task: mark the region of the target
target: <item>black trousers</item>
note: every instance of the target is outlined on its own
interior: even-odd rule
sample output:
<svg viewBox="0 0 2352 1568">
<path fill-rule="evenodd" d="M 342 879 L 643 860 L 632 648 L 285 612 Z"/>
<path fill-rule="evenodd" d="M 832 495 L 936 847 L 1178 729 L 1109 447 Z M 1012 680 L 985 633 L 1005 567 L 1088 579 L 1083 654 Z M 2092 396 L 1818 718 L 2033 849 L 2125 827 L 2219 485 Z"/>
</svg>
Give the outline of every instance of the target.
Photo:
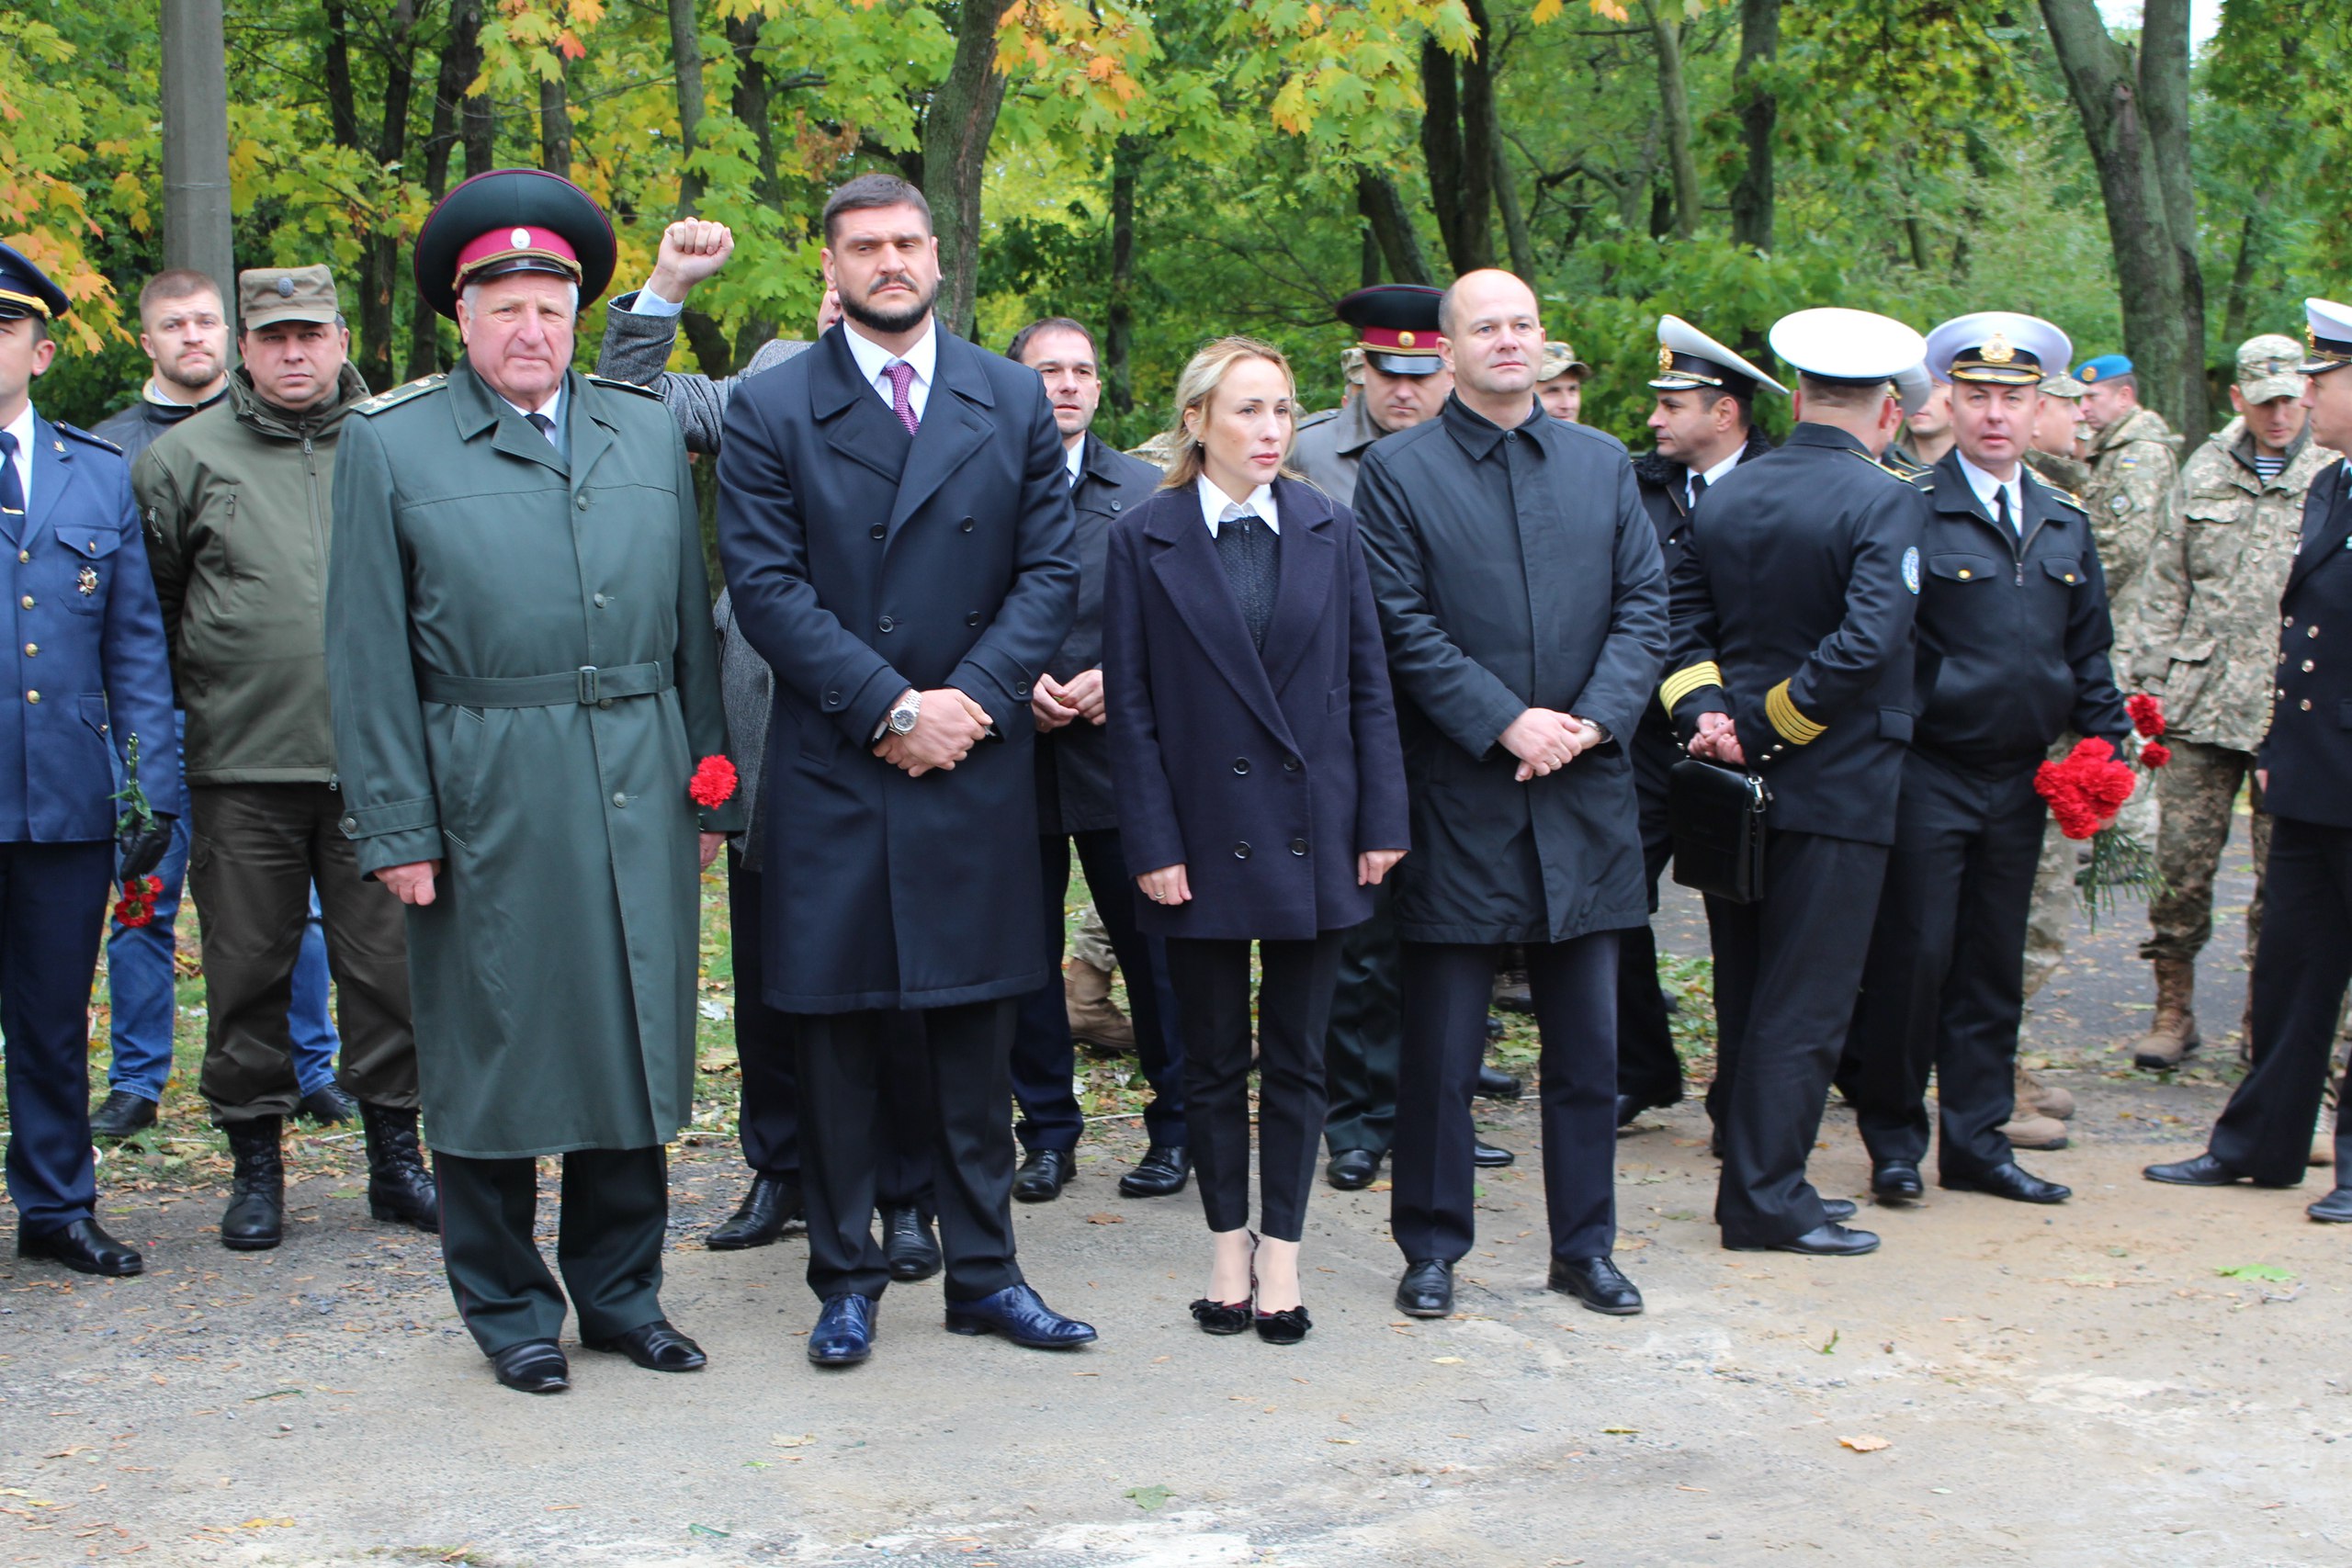
<svg viewBox="0 0 2352 1568">
<path fill-rule="evenodd" d="M 487 1159 L 435 1153 L 445 1266 L 460 1315 L 486 1356 L 524 1341 L 558 1338 L 564 1320 L 568 1288 L 582 1340 L 603 1340 L 661 1318 L 662 1252 L 668 1210 L 665 1150 L 656 1146 L 624 1150 L 585 1149 L 562 1155 L 557 1262 L 564 1285 L 559 1288 L 534 1240 L 537 1161 L 529 1157 Z"/>
<path fill-rule="evenodd" d="M 1804 833 L 1774 831 L 1767 843 L 1765 899 L 1743 906 L 1708 898 L 1719 1041 L 1717 1077 L 1708 1098 L 1724 1141 L 1715 1213 L 1725 1246 L 1756 1247 L 1803 1235 L 1826 1222 L 1819 1194 L 1806 1179 L 1805 1165 L 1816 1139 L 1829 1084 L 1852 1018 L 1888 853 L 1887 847 Z"/>
<path fill-rule="evenodd" d="M 1339 969 L 1340 932 L 1328 931 L 1313 941 L 1261 942 L 1255 1043 L 1261 1079 L 1259 1111 L 1261 1186 L 1259 1231 L 1274 1240 L 1300 1241 L 1326 1103 L 1321 1054 Z M 1215 1233 L 1245 1228 L 1249 1221 L 1250 1133 L 1248 1082 L 1252 1055 L 1250 942 L 1170 938 L 1166 943 L 1170 973 L 1187 1027 L 1185 1068 L 1191 1145 L 1208 1226 Z"/>
<path fill-rule="evenodd" d="M 1616 1091 L 1647 1105 L 1672 1104 L 1683 1099 L 1681 1065 L 1673 1042 L 1670 1020 L 1657 976 L 1657 951 L 1653 929 L 1648 925 L 1619 932 L 1616 1015 Z M 1636 792 L 1649 908 L 1654 918 L 1658 907 L 1658 886 L 1673 856 L 1663 767 L 1646 765 L 1641 753 L 1649 738 L 1643 733 L 1636 738 Z"/>
<path fill-rule="evenodd" d="M 1407 942 L 1403 948 L 1404 1046 L 1391 1195 L 1392 1234 L 1408 1260 L 1460 1259 L 1475 1241 L 1474 1099 L 1499 946 Z M 1555 943 L 1529 942 L 1523 948 L 1542 1045 L 1539 1066 L 1544 1176 L 1553 1256 L 1566 1258 L 1605 1257 L 1613 1250 L 1618 932 L 1609 931 Z"/>
<path fill-rule="evenodd" d="M 1182 1053 L 1161 939 L 1142 934 L 1134 916 L 1135 887 L 1127 874 L 1116 829 L 1039 836 L 1046 921 L 1052 961 L 1047 983 L 1021 1003 L 1011 1064 L 1013 1094 L 1022 1114 L 1015 1134 L 1026 1150 L 1074 1150 L 1085 1122 L 1073 1088 L 1076 1056 L 1061 973 L 1064 950 L 1065 905 L 1073 848 L 1125 981 L 1140 1065 L 1152 1091 L 1144 1120 L 1151 1145 L 1184 1145 L 1188 1141 L 1182 1078 Z"/>
<path fill-rule="evenodd" d="M 2046 820 L 2046 807 L 2033 787 L 2033 764 L 2003 775 L 1986 775 L 1916 750 L 1905 758 L 1895 843 L 1891 852 L 1853 1027 L 1854 1069 L 1846 1081 L 1872 1161 L 1921 1161 L 1929 1145 L 1926 1095 L 1931 1068 L 1939 1087 L 1939 1168 L 1948 1176 L 1973 1177 L 2011 1160 L 2010 1145 L 1998 1129 L 2013 1115 L 2015 1058 L 2023 1002 L 2023 963 L 2027 926 Z"/>
<path fill-rule="evenodd" d="M 89 1127 L 88 1007 L 114 863 L 111 841 L 67 843 L 0 842 L 0 1036 L 5 1036 L 5 1081 L 9 1126 L 5 1180 L 23 1233 L 39 1236 L 95 1216 L 95 1168 Z"/>
<path fill-rule="evenodd" d="M 2264 927 L 2250 984 L 2253 1068 L 2236 1088 L 2211 1135 L 2208 1152 L 2230 1168 L 2260 1182 L 2290 1186 L 2302 1180 L 2347 983 L 2352 983 L 2352 829 L 2276 816 L 2272 822 L 2266 883 Z M 2352 1184 L 2352 1116 L 2340 1115 L 2335 1140 L 2335 1179 Z"/>
<path fill-rule="evenodd" d="M 919 1062 L 923 1072 L 933 1201 L 945 1262 L 945 1295 L 973 1301 L 1020 1282 L 1009 1206 L 1013 1161 L 1008 1063 L 1016 1000 L 1006 998 L 909 1013 L 870 1011 L 793 1016 L 797 1079 L 801 1096 L 802 1180 L 809 1238 L 808 1283 L 820 1299 L 848 1292 L 879 1299 L 890 1280 L 888 1263 L 871 1226 L 896 1145 L 910 1141 L 897 1105 L 908 1088 L 899 1065 Z"/>
<path fill-rule="evenodd" d="M 1397 1076 L 1402 1036 L 1398 941 L 1394 915 L 1392 885 L 1385 881 L 1372 889 L 1373 915 L 1341 933 L 1336 984 L 1323 1044 L 1328 1106 L 1324 1134 L 1332 1155 L 1356 1149 L 1385 1154 L 1394 1139 L 1397 1100 Z"/>
</svg>

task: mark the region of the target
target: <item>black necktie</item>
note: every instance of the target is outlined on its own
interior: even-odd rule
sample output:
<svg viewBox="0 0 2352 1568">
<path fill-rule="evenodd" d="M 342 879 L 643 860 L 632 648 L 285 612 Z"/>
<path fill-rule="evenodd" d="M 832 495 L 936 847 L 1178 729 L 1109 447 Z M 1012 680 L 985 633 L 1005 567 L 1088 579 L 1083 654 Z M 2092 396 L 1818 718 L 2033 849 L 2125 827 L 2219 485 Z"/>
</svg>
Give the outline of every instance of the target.
<svg viewBox="0 0 2352 1568">
<path fill-rule="evenodd" d="M 2007 485 L 1996 486 L 1996 520 L 2005 529 L 2016 536 L 2017 530 L 2011 515 L 2008 502 L 2008 490 Z"/>
<path fill-rule="evenodd" d="M 1690 479 L 1690 499 L 1693 505 L 1698 498 L 1708 487 L 1708 479 L 1704 475 L 1693 473 Z"/>
<path fill-rule="evenodd" d="M 531 412 L 525 415 L 526 421 L 534 425 L 552 445 L 555 441 L 554 422 L 548 415 L 540 412 Z"/>
<path fill-rule="evenodd" d="M 1266 628 L 1272 615 L 1279 581 L 1278 539 L 1253 512 L 1238 504 L 1229 504 L 1222 516 L 1216 539 L 1218 556 L 1255 645 L 1261 650 Z"/>
<path fill-rule="evenodd" d="M 17 439 L 13 433 L 0 430 L 0 511 L 12 515 L 22 515 L 25 509 L 25 495 L 15 460 L 18 448 Z"/>
</svg>

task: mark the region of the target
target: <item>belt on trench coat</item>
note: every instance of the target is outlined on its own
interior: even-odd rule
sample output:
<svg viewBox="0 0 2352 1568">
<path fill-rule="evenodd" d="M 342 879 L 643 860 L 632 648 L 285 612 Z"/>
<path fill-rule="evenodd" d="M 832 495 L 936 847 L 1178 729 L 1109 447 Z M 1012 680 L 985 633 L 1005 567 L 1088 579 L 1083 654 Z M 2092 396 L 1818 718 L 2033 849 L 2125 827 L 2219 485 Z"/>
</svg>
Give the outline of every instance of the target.
<svg viewBox="0 0 2352 1568">
<path fill-rule="evenodd" d="M 605 705 L 615 699 L 655 694 L 673 687 L 673 674 L 668 660 L 615 667 L 582 666 L 571 671 L 535 676 L 502 678 L 467 677 L 431 671 L 419 672 L 418 694 L 426 701 L 480 708 L 524 708 L 567 705 Z"/>
</svg>

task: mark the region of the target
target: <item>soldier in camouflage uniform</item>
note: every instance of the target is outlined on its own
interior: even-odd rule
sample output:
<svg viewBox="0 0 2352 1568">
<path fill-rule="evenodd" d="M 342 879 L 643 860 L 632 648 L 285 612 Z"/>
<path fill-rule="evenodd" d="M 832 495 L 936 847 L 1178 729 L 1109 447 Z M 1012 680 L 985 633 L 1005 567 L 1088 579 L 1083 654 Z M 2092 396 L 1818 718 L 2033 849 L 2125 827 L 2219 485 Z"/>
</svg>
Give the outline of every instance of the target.
<svg viewBox="0 0 2352 1568">
<path fill-rule="evenodd" d="M 2200 1043 L 2192 1008 L 2195 959 L 2211 936 L 2212 882 L 2240 788 L 2251 784 L 2256 755 L 2270 718 L 2279 597 L 2296 552 L 2305 496 L 2313 477 L 2339 456 L 2313 441 L 2306 425 L 2301 346 L 2290 337 L 2265 333 L 2241 346 L 2231 398 L 2239 415 L 2199 447 L 2182 471 L 2121 641 L 2123 657 L 2143 688 L 2164 698 L 2173 761 L 2158 775 L 2160 816 L 2155 854 L 2165 890 L 2149 905 L 2152 936 L 2141 951 L 2154 967 L 2157 1009 L 2149 1032 L 2133 1045 L 2136 1066 L 2170 1068 Z M 2259 934 L 2269 825 L 2258 785 L 2253 785 L 2251 830 L 2257 884 L 2246 915 L 2245 961 L 2250 971 Z"/>
<path fill-rule="evenodd" d="M 2157 412 L 2140 403 L 2132 362 L 2119 354 L 2094 358 L 2077 368 L 2075 377 L 2087 388 L 2079 408 L 2094 433 L 2088 453 L 2090 481 L 2080 493 L 2090 516 L 2101 563 L 2120 623 L 2128 617 L 2157 528 L 2168 514 L 2182 442 Z"/>
</svg>

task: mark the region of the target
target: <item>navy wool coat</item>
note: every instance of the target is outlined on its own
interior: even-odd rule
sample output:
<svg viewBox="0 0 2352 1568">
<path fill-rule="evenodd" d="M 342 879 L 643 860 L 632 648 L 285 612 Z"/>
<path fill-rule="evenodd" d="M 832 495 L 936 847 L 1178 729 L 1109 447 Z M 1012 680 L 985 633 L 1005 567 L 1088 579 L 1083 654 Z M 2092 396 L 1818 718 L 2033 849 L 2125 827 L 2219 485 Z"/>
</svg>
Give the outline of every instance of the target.
<svg viewBox="0 0 2352 1568">
<path fill-rule="evenodd" d="M 1079 580 L 1062 444 L 1037 375 L 939 329 L 935 377 L 919 432 L 911 437 L 861 375 L 839 325 L 808 352 L 738 384 L 727 410 L 718 468 L 718 548 L 740 631 L 775 675 L 762 816 L 767 1002 L 790 1013 L 935 1008 L 1027 994 L 1048 979 L 1036 833 L 1030 682 L 1060 648 L 1071 624 Z M 912 778 L 871 754 L 871 735 L 903 690 L 959 689 L 988 712 L 998 732 L 952 769 Z"/>
<path fill-rule="evenodd" d="M 1306 483 L 1276 479 L 1281 581 L 1261 651 L 1251 639 L 1191 485 L 1164 491 L 1112 524 L 1105 580 L 1103 664 L 1114 785 L 1125 860 L 1135 874 L 1185 863 L 1192 901 L 1169 908 L 1135 895 L 1141 929 L 1166 937 L 1299 941 L 1359 923 L 1371 914 L 1371 891 L 1357 885 L 1358 853 L 1409 847 L 1402 759 L 1376 611 L 1353 515 Z"/>
</svg>

